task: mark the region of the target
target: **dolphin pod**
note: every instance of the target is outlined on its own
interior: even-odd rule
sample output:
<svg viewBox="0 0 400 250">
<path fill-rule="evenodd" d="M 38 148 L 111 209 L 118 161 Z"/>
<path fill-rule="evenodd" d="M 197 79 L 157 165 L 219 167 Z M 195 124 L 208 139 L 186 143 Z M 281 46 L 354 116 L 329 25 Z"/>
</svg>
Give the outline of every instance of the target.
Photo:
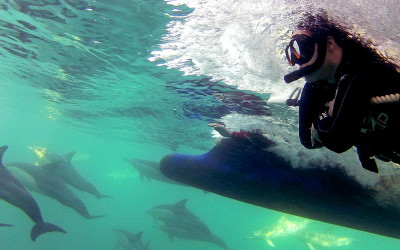
<svg viewBox="0 0 400 250">
<path fill-rule="evenodd" d="M 395 238 L 400 238 L 400 209 L 377 198 L 376 194 L 379 190 L 374 190 L 362 185 L 359 181 L 345 171 L 344 163 L 335 162 L 330 158 L 324 159 L 299 155 L 295 155 L 294 159 L 298 161 L 302 160 L 302 165 L 298 164 L 294 166 L 294 162 L 287 158 L 284 153 L 286 149 L 273 140 L 265 137 L 258 140 L 256 136 L 250 134 L 250 140 L 231 139 L 224 139 L 207 153 L 200 155 L 168 154 L 160 162 L 161 172 L 171 179 L 185 183 L 185 184 L 248 203 L 294 215 Z"/>
<path fill-rule="evenodd" d="M 66 231 L 59 227 L 50 223 L 44 222 L 41 214 L 40 209 L 34 198 L 29 194 L 23 186 L 3 165 L 2 160 L 4 153 L 8 147 L 4 146 L 0 148 L 0 198 L 16 207 L 17 207 L 24 211 L 35 223 L 31 230 L 30 236 L 33 241 L 42 234 L 49 232 L 59 232 L 66 233 Z"/>
<path fill-rule="evenodd" d="M 100 215 L 96 216 L 90 215 L 84 203 L 61 179 L 56 176 L 49 175 L 44 173 L 41 169 L 35 165 L 27 163 L 19 162 L 12 162 L 7 164 L 7 168 L 26 186 L 34 191 L 41 193 L 60 202 L 62 204 L 73 209 L 85 218 L 90 219 L 99 218 L 105 215 Z M 30 176 L 34 179 L 28 183 L 26 176 L 22 176 L 18 170 L 22 171 Z M 48 163 L 51 164 L 56 164 L 54 163 Z"/>
<path fill-rule="evenodd" d="M 42 161 L 44 160 L 46 163 L 50 162 L 55 164 L 39 164 L 39 165 L 43 170 L 45 172 L 59 177 L 66 183 L 70 185 L 79 190 L 89 193 L 93 195 L 98 199 L 105 198 L 111 198 L 110 196 L 100 193 L 95 186 L 83 177 L 72 165 L 71 161 L 73 156 L 74 156 L 75 152 L 71 152 L 62 156 L 62 157 L 46 149 L 45 154 L 41 155 Z"/>
</svg>

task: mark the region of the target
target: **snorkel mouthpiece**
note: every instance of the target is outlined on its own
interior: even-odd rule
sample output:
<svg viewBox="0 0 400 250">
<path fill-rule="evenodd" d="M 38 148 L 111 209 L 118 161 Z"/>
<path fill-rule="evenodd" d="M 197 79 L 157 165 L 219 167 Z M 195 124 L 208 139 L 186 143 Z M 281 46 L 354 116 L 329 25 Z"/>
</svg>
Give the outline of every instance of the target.
<svg viewBox="0 0 400 250">
<path fill-rule="evenodd" d="M 297 70 L 288 74 L 284 76 L 284 80 L 286 83 L 290 83 L 303 77 L 307 75 L 307 73 L 303 71 L 306 68 L 302 68 L 304 69 Z M 306 66 L 308 67 L 312 66 L 310 65 L 311 66 Z"/>
<path fill-rule="evenodd" d="M 326 52 L 327 40 L 325 37 L 324 39 L 320 39 L 318 42 L 318 51 L 317 60 L 312 64 L 298 70 L 292 72 L 284 76 L 284 80 L 286 83 L 290 83 L 314 72 L 320 68 L 323 64 L 326 56 Z"/>
</svg>

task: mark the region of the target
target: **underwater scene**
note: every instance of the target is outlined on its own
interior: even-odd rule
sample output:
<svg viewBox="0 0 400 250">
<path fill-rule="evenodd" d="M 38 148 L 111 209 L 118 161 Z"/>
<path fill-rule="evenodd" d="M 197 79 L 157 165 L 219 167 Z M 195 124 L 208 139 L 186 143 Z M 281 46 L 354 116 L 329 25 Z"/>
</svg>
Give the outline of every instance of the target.
<svg viewBox="0 0 400 250">
<path fill-rule="evenodd" d="M 246 250 L 273 249 L 400 249 L 400 170 L 397 164 L 380 162 L 380 174 L 371 173 L 362 168 L 354 149 L 339 155 L 323 149 L 311 151 L 301 146 L 298 136 L 298 107 L 287 107 L 285 102 L 294 90 L 304 84 L 303 79 L 287 85 L 282 78 L 291 70 L 285 60 L 285 47 L 290 40 L 292 29 L 302 12 L 322 9 L 376 44 L 377 48 L 395 59 L 400 59 L 400 6 L 397 1 L 321 0 L 65 0 L 0 0 L 0 7 L 0 183 L 0 249 L 33 249 L 84 250 L 90 249 L 207 250 L 227 249 Z M 271 147 L 266 154 L 272 161 L 270 169 L 279 176 L 263 171 L 256 175 L 247 174 L 259 163 L 250 159 L 259 157 L 260 152 L 246 151 L 251 145 L 239 146 L 222 138 L 209 124 L 214 122 L 223 123 L 232 131 L 262 131 Z M 293 183 L 302 183 L 310 190 L 316 190 L 321 183 L 332 183 L 336 189 L 322 190 L 317 198 L 325 202 L 319 207 L 314 199 L 289 185 L 283 187 L 278 184 L 284 179 Z M 233 159 L 236 165 L 250 167 L 233 171 L 228 165 L 220 164 L 221 172 L 207 171 L 207 164 L 216 164 L 223 159 Z M 270 186 L 248 185 L 247 179 L 263 178 Z M 201 172 L 192 165 L 196 161 L 204 162 Z M 284 163 L 284 167 L 275 170 L 273 163 Z M 296 178 L 289 174 L 288 169 L 297 172 Z M 296 213 L 298 204 L 305 209 Z"/>
</svg>

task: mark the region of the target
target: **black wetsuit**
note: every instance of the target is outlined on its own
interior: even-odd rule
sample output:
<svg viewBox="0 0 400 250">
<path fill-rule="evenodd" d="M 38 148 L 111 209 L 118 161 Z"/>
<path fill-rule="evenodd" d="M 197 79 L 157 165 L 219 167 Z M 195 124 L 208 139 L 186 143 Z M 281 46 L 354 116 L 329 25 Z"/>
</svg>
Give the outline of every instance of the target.
<svg viewBox="0 0 400 250">
<path fill-rule="evenodd" d="M 316 147 L 312 142 L 310 130 L 311 122 L 318 133 L 321 145 L 335 152 L 340 153 L 348 150 L 353 146 L 357 147 L 360 159 L 364 167 L 372 171 L 377 172 L 375 161 L 370 159 L 373 156 L 386 161 L 400 162 L 400 102 L 392 103 L 374 104 L 370 101 L 372 97 L 400 93 L 400 74 L 393 67 L 380 63 L 350 63 L 344 55 L 335 75 L 337 85 L 333 86 L 327 82 L 311 83 L 306 83 L 300 101 L 300 138 L 303 145 L 308 148 Z M 335 98 L 332 116 L 327 115 L 328 108 L 324 104 Z"/>
</svg>

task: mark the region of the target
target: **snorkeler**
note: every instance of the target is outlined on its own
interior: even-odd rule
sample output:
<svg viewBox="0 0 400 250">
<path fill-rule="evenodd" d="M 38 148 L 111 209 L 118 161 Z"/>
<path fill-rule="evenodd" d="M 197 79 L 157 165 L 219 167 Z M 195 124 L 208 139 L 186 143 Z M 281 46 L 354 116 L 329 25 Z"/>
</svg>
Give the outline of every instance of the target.
<svg viewBox="0 0 400 250">
<path fill-rule="evenodd" d="M 316 15 L 306 14 L 301 22 L 299 22 L 292 34 L 292 39 L 286 48 L 286 56 L 290 66 L 299 65 L 299 69 L 289 74 L 285 75 L 284 80 L 288 83 L 304 77 L 306 81 L 299 102 L 299 134 L 302 145 L 309 149 L 325 147 L 337 153 L 342 153 L 356 145 L 359 158 L 364 168 L 374 172 L 378 172 L 377 165 L 373 157 L 385 161 L 390 161 L 400 164 L 400 104 L 399 100 L 400 86 L 400 78 L 399 67 L 375 49 L 372 43 L 364 40 L 357 35 L 350 34 L 343 26 L 329 19 L 324 12 Z"/>
</svg>

